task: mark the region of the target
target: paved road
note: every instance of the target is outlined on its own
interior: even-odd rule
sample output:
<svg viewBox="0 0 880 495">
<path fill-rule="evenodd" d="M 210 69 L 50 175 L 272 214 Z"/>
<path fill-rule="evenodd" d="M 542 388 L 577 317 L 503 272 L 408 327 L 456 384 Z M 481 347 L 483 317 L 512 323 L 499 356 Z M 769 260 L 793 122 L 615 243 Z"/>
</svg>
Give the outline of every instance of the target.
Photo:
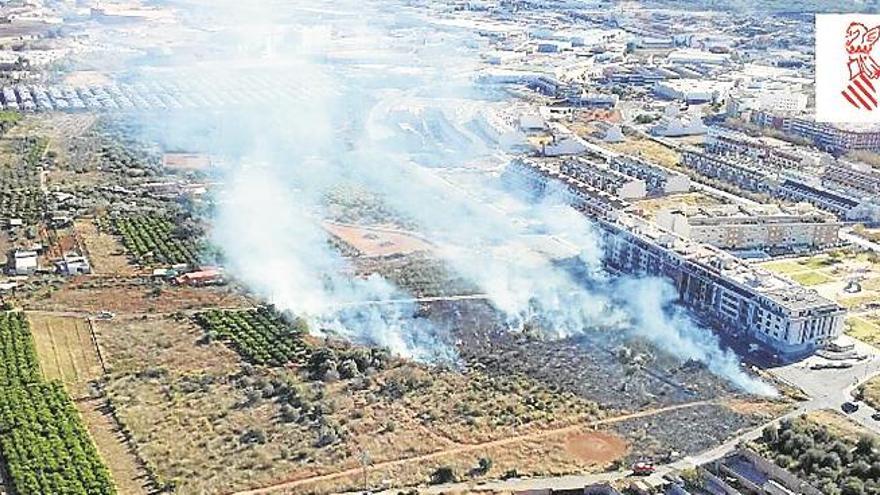
<svg viewBox="0 0 880 495">
<path fill-rule="evenodd" d="M 880 253 L 880 243 L 874 242 L 859 236 L 852 234 L 852 228 L 844 228 L 840 230 L 838 235 L 841 240 L 855 244 L 864 249 Z"/>
</svg>

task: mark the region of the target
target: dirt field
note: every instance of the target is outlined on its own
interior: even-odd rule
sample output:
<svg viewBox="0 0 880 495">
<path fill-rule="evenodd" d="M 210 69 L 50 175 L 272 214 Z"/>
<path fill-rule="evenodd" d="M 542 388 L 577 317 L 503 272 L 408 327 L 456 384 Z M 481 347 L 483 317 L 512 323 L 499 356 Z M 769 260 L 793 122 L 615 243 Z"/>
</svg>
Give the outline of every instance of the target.
<svg viewBox="0 0 880 495">
<path fill-rule="evenodd" d="M 77 407 L 95 443 L 102 458 L 109 469 L 120 495 L 145 495 L 149 492 L 147 488 L 147 474 L 125 442 L 123 434 L 118 430 L 118 426 L 105 408 L 105 402 L 102 398 L 77 402 Z"/>
<path fill-rule="evenodd" d="M 89 391 L 89 382 L 102 376 L 102 367 L 89 331 L 88 322 L 81 318 L 48 315 L 33 313 L 27 313 L 43 372 L 47 379 L 57 379 L 63 381 L 73 398 L 86 396 Z"/>
<path fill-rule="evenodd" d="M 603 432 L 596 432 L 594 433 L 581 433 L 573 435 L 567 438 L 565 442 L 565 451 L 569 454 L 587 464 L 598 464 L 603 465 L 623 457 L 627 450 L 627 442 L 622 438 Z"/>
<path fill-rule="evenodd" d="M 99 277 L 82 277 L 68 286 L 56 291 L 44 291 L 25 303 L 26 308 L 34 310 L 87 312 L 109 311 L 117 313 L 162 313 L 213 307 L 225 308 L 251 306 L 246 298 L 233 292 L 229 287 L 218 287 L 198 288 L 157 285 L 137 280 L 107 279 Z"/>
<path fill-rule="evenodd" d="M 638 209 L 640 215 L 646 218 L 653 220 L 658 212 L 664 209 L 688 206 L 710 206 L 723 204 L 723 202 L 717 198 L 700 192 L 693 192 L 689 193 L 676 194 L 654 199 L 647 199 L 634 202 L 634 207 Z"/>
<path fill-rule="evenodd" d="M 210 156 L 204 154 L 184 153 L 165 153 L 162 159 L 164 167 L 170 170 L 189 171 L 201 171 L 210 169 L 212 166 L 212 161 Z"/>
<path fill-rule="evenodd" d="M 628 137 L 623 143 L 608 144 L 607 146 L 615 151 L 643 157 L 666 167 L 674 169 L 681 169 L 680 162 L 681 156 L 678 152 L 652 140 L 643 138 Z"/>
<path fill-rule="evenodd" d="M 150 368 L 160 368 L 183 374 L 200 372 L 209 370 L 219 374 L 233 373 L 239 369 L 239 357 L 224 345 L 198 345 L 204 333 L 187 319 L 179 321 L 169 317 L 130 317 L 118 316 L 112 320 L 102 320 L 94 322 L 96 337 L 105 358 L 106 365 L 110 373 L 135 373 Z"/>
<path fill-rule="evenodd" d="M 398 254 L 408 254 L 423 251 L 429 251 L 432 247 L 427 241 L 403 231 L 391 228 L 373 227 L 368 227 L 346 224 L 325 222 L 323 226 L 328 232 L 359 252 L 362 256 L 386 256 Z"/>
<path fill-rule="evenodd" d="M 80 219 L 75 222 L 74 228 L 82 240 L 89 254 L 93 272 L 97 275 L 116 275 L 123 276 L 134 275 L 136 271 L 129 261 L 123 247 L 116 237 L 108 233 L 100 232 L 92 219 Z"/>
</svg>

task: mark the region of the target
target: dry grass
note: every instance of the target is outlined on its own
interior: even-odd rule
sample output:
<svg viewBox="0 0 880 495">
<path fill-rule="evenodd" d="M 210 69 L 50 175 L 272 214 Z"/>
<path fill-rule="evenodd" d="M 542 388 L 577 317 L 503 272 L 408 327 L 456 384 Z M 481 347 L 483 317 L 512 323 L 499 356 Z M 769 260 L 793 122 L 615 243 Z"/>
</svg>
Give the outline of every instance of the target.
<svg viewBox="0 0 880 495">
<path fill-rule="evenodd" d="M 75 222 L 74 228 L 84 243 L 88 251 L 94 275 L 119 275 L 124 276 L 136 274 L 135 268 L 131 265 L 123 247 L 116 237 L 108 233 L 100 232 L 92 219 L 80 219 Z"/>
<path fill-rule="evenodd" d="M 874 436 L 874 434 L 860 425 L 854 422 L 844 415 L 836 410 L 821 410 L 808 413 L 807 419 L 818 424 L 827 426 L 832 435 L 842 437 L 856 442 L 861 436 L 865 435 Z"/>
<path fill-rule="evenodd" d="M 649 139 L 629 137 L 624 142 L 620 143 L 608 144 L 608 147 L 616 151 L 642 157 L 650 161 L 669 168 L 681 170 L 680 162 L 681 158 L 680 153 L 668 147 Z"/>
<path fill-rule="evenodd" d="M 660 210 L 689 206 L 711 206 L 723 204 L 721 200 L 700 192 L 692 192 L 688 193 L 670 195 L 658 198 L 641 200 L 634 203 L 634 206 L 639 209 L 639 214 L 648 219 L 654 219 Z"/>
<path fill-rule="evenodd" d="M 209 371 L 222 376 L 239 370 L 239 357 L 227 347 L 219 343 L 206 345 L 199 342 L 204 333 L 188 320 L 179 321 L 164 317 L 118 317 L 112 320 L 103 320 L 94 322 L 96 336 L 109 372 L 113 374 L 128 373 L 136 373 L 153 368 L 165 369 L 177 374 L 189 374 Z"/>
<path fill-rule="evenodd" d="M 133 279 L 107 279 L 89 276 L 80 278 L 59 290 L 49 291 L 45 288 L 23 304 L 30 309 L 52 311 L 71 311 L 94 312 L 105 310 L 123 314 L 161 313 L 208 308 L 246 307 L 252 305 L 245 297 L 237 293 L 230 287 L 215 287 L 197 288 L 156 285 Z"/>
<path fill-rule="evenodd" d="M 89 382 L 102 376 L 102 368 L 89 329 L 87 321 L 81 318 L 56 316 L 28 313 L 28 318 L 34 338 L 43 374 L 50 380 L 61 380 L 73 397 L 81 397 L 87 395 L 89 390 Z"/>
<path fill-rule="evenodd" d="M 104 408 L 105 402 L 99 399 L 84 401 L 79 401 L 76 405 L 102 458 L 110 471 L 119 493 L 125 495 L 145 495 L 149 492 L 147 488 L 147 474 L 127 445 L 114 420 Z"/>
<path fill-rule="evenodd" d="M 175 481 L 178 493 L 223 493 L 358 468 L 362 450 L 366 450 L 375 464 L 449 451 L 432 462 L 408 461 L 392 465 L 372 480 L 393 478 L 396 484 L 425 483 L 439 464 L 450 464 L 460 474 L 472 469 L 482 455 L 494 459 L 493 475 L 515 468 L 525 473 L 551 473 L 600 468 L 621 446 L 615 442 L 591 457 L 584 452 L 567 452 L 564 438 L 526 438 L 513 444 L 479 447 L 484 442 L 571 425 L 599 415 L 592 404 L 564 393 L 551 391 L 524 378 L 493 379 L 482 374 L 432 370 L 398 362 L 391 368 L 366 378 L 331 383 L 311 382 L 295 370 L 258 368 L 243 372 L 237 356 L 222 344 L 203 342 L 200 330 L 186 320 L 116 316 L 114 320 L 96 322 L 96 333 L 110 370 L 107 392 L 121 419 L 132 434 L 140 454 L 162 481 Z M 294 383 L 306 401 L 300 420 L 284 419 L 284 401 L 264 394 L 265 386 L 272 380 Z M 358 476 L 340 476 L 322 486 L 320 480 L 309 489 L 332 492 L 356 487 Z M 340 440 L 322 447 L 317 446 L 322 424 L 332 425 Z M 258 430 L 266 442 L 247 442 L 242 435 Z M 455 454 L 456 447 L 467 446 L 467 453 Z"/>
</svg>

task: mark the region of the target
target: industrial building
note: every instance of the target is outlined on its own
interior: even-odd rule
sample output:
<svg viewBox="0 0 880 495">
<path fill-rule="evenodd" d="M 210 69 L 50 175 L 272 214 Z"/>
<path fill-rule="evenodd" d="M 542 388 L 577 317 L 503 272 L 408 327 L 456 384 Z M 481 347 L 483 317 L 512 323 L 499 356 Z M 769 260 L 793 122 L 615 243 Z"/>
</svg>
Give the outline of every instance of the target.
<svg viewBox="0 0 880 495">
<path fill-rule="evenodd" d="M 689 207 L 665 210 L 658 213 L 656 221 L 660 227 L 694 241 L 729 250 L 767 250 L 829 247 L 840 243 L 838 233 L 842 225 L 833 216 L 804 205 L 793 207 L 782 207 L 774 205 L 748 206 L 734 205 L 721 205 L 708 207 Z"/>
<path fill-rule="evenodd" d="M 656 136 L 673 137 L 689 136 L 705 134 L 708 129 L 698 114 L 681 114 L 669 112 L 660 119 L 650 130 L 651 134 Z"/>
</svg>

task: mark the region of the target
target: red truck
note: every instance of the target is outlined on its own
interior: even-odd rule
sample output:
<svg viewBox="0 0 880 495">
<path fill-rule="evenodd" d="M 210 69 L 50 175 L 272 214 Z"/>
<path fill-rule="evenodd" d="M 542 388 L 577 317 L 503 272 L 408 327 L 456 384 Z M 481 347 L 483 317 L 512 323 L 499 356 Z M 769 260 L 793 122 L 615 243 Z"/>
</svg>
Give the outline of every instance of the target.
<svg viewBox="0 0 880 495">
<path fill-rule="evenodd" d="M 636 462 L 632 467 L 633 474 L 637 476 L 647 476 L 652 474 L 656 471 L 656 467 L 652 463 L 646 462 Z"/>
</svg>

